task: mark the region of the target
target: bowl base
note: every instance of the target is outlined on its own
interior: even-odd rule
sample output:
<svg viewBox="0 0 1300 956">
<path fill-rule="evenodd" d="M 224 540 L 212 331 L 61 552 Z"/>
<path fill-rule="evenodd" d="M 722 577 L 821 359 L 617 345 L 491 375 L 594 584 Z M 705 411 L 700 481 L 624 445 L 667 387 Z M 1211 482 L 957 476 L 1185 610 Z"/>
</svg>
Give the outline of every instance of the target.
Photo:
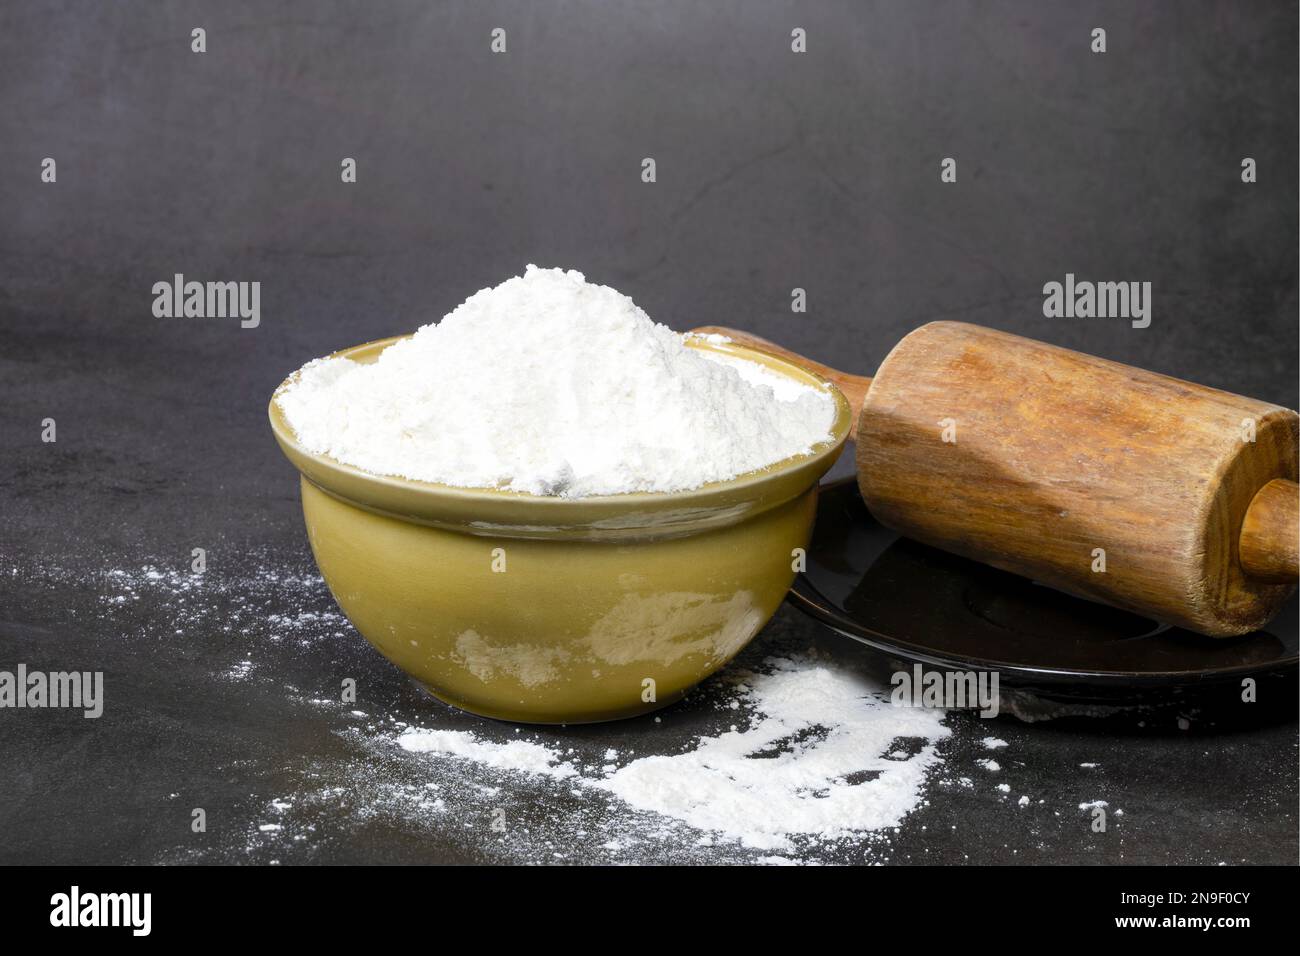
<svg viewBox="0 0 1300 956">
<path fill-rule="evenodd" d="M 687 690 L 678 691 L 654 702 L 593 712 L 570 714 L 562 712 L 547 713 L 525 708 L 516 710 L 498 707 L 486 708 L 455 699 L 412 677 L 411 681 L 420 691 L 441 703 L 473 715 L 502 722 L 557 726 L 604 723 L 646 715 L 668 707 L 682 700 L 686 696 Z"/>
</svg>

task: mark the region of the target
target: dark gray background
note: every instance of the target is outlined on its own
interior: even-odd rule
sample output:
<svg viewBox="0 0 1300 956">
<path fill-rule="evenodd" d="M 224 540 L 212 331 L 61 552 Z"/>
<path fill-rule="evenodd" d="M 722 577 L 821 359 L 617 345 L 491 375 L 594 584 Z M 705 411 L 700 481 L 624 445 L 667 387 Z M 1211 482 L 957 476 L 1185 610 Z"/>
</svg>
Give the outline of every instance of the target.
<svg viewBox="0 0 1300 956">
<path fill-rule="evenodd" d="M 245 799 L 260 771 L 230 772 L 242 753 L 278 765 L 275 699 L 241 702 L 249 718 L 223 737 L 205 674 L 263 641 L 231 650 L 203 632 L 169 640 L 175 609 L 162 601 L 134 623 L 155 642 L 134 645 L 97 614 L 96 571 L 148 559 L 185 566 L 191 547 L 208 547 L 218 573 L 252 561 L 307 561 L 293 472 L 273 446 L 263 412 L 273 386 L 311 356 L 422 325 L 531 262 L 571 267 L 629 294 L 654 317 L 678 329 L 717 323 L 751 329 L 844 367 L 869 373 L 898 338 L 925 320 L 960 317 L 1295 407 L 1297 396 L 1297 12 L 1295 3 L 558 3 L 9 3 L 0 12 L 0 571 L 0 665 L 108 667 L 131 714 L 101 721 L 91 746 L 84 724 L 0 713 L 0 760 L 25 772 L 1 775 L 0 830 L 24 834 L 0 859 L 168 859 L 182 840 L 157 819 L 157 793 L 202 785 L 214 804 Z M 1137 791 L 1170 824 L 1115 859 L 1295 859 L 1295 731 L 1196 745 L 1168 768 L 1168 792 Z M 1137 331 L 1120 319 L 1044 319 L 1041 286 L 1069 271 L 1085 279 L 1153 282 L 1153 325 Z M 199 280 L 260 280 L 262 327 L 244 331 L 232 320 L 154 319 L 150 287 L 178 272 Z M 329 661 L 298 661 L 298 680 L 333 686 L 341 660 L 403 697 L 391 671 L 352 634 Z M 439 842 L 398 850 L 376 837 L 315 847 L 309 859 L 454 859 Z M 1047 859 L 1090 858 L 1069 833 L 1039 848 Z M 801 641 L 818 629 L 784 610 L 775 627 Z M 1065 739 L 1032 735 L 1044 775 Z M 328 722 L 303 727 L 295 753 L 329 739 Z M 1246 800 L 1253 808 L 1250 839 L 1224 813 Z M 489 30 L 507 28 L 509 53 L 489 53 Z M 1269 777 L 1269 801 L 1231 789 Z M 359 183 L 340 183 L 342 157 L 358 159 Z M 808 30 L 808 54 L 789 52 L 792 27 Z M 789 312 L 792 287 L 808 290 L 808 314 Z M 1108 29 L 1108 53 L 1089 52 L 1092 27 Z M 58 420 L 57 445 L 38 441 L 43 417 Z M 958 183 L 940 183 L 939 161 L 958 159 Z M 58 160 L 58 184 L 39 182 L 44 156 Z M 208 29 L 208 53 L 190 52 L 192 27 Z M 644 156 L 657 159 L 658 183 L 639 181 Z M 1258 160 L 1258 183 L 1240 182 L 1244 156 Z M 1219 840 L 1200 857 L 1192 835 L 1209 831 Z M 1134 749 L 1124 759 L 1149 767 L 1152 754 Z M 1006 844 L 988 820 L 990 854 Z M 406 702 L 427 723 L 430 704 Z M 169 682 L 191 696 L 165 699 Z"/>
</svg>

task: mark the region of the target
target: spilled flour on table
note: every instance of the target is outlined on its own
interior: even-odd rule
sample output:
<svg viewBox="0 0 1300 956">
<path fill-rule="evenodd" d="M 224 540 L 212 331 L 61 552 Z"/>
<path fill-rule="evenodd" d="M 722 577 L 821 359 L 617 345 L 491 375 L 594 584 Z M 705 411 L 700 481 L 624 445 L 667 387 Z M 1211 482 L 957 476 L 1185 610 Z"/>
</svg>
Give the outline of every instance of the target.
<svg viewBox="0 0 1300 956">
<path fill-rule="evenodd" d="M 751 849 L 792 851 L 797 836 L 826 842 L 896 826 L 921 802 L 927 773 L 938 763 L 937 742 L 950 734 L 940 711 L 892 706 L 876 684 L 810 657 L 768 659 L 764 672 L 755 673 L 737 687 L 737 702 L 750 713 L 748 726 L 700 738 L 691 749 L 679 754 L 645 756 L 601 775 L 581 777 L 583 785 L 615 795 L 630 807 L 667 817 Z M 497 744 L 478 741 L 471 732 L 407 730 L 396 739 L 405 750 L 475 760 L 487 766 L 561 778 L 579 774 L 560 752 L 526 740 Z"/>
<path fill-rule="evenodd" d="M 920 803 L 927 774 L 938 761 L 937 742 L 950 735 L 941 711 L 892 706 L 876 688 L 856 675 L 808 658 L 769 660 L 773 670 L 755 676 L 746 696 L 754 714 L 748 728 L 700 740 L 696 750 L 682 755 L 645 757 L 619 770 L 600 785 L 634 806 L 680 819 L 696 828 L 718 832 L 754 849 L 792 849 L 791 834 L 833 839 L 898 825 Z"/>
<path fill-rule="evenodd" d="M 438 753 L 466 758 L 499 769 L 546 775 L 560 778 L 577 775 L 575 768 L 544 745 L 525 741 L 498 743 L 477 740 L 472 733 L 440 730 L 406 731 L 398 738 L 398 742 L 404 749 L 419 753 Z"/>
<path fill-rule="evenodd" d="M 156 805 L 142 806 L 166 833 L 180 821 L 174 846 L 138 862 L 256 862 L 789 863 L 884 861 L 892 855 L 894 830 L 928 802 L 927 787 L 945 786 L 941 748 L 951 735 L 944 712 L 890 705 L 887 688 L 862 674 L 840 655 L 811 648 L 778 619 L 723 672 L 691 692 L 685 701 L 643 718 L 592 727 L 533 728 L 475 718 L 438 703 L 380 658 L 341 615 L 311 565 L 268 553 L 246 554 L 239 565 L 197 573 L 152 558 L 131 563 L 7 568 L 0 572 L 17 620 L 52 618 L 69 586 L 100 595 L 96 614 L 67 623 L 96 633 L 110 693 L 129 674 L 151 679 L 162 659 L 168 687 L 184 707 L 215 713 L 232 722 L 231 732 L 208 735 L 208 726 L 152 717 L 153 707 L 183 706 L 145 696 L 118 704 L 120 718 L 197 749 L 228 784 L 196 786 L 183 770 L 160 782 Z M 223 824 L 199 839 L 189 832 L 189 807 L 221 804 Z M 340 700 L 340 679 L 355 678 L 360 689 L 356 700 Z"/>
</svg>

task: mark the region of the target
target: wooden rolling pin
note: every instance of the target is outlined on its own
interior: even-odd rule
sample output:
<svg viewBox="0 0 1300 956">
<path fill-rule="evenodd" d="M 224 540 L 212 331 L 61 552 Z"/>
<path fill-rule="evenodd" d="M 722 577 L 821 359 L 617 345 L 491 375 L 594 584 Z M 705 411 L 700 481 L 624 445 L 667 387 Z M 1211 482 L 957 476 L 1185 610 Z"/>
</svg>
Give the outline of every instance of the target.
<svg viewBox="0 0 1300 956">
<path fill-rule="evenodd" d="M 1292 410 L 983 327 L 957 322 L 933 322 L 910 333 L 886 356 L 874 378 L 845 374 L 743 332 L 717 327 L 698 329 L 786 358 L 835 382 L 854 407 L 858 482 L 866 504 L 881 522 L 910 537 L 1062 589 L 1207 634 L 1226 637 L 1262 628 L 1295 589 L 1300 532 L 1300 489 L 1297 485 L 1297 414 Z"/>
</svg>

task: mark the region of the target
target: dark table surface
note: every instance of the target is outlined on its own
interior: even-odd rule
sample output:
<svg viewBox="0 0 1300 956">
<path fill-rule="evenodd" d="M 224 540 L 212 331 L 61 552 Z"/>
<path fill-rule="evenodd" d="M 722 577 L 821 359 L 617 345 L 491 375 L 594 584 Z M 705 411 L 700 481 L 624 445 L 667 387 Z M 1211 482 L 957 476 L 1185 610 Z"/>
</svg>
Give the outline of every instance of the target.
<svg viewBox="0 0 1300 956">
<path fill-rule="evenodd" d="M 306 862 L 739 860 L 763 855 L 631 818 L 613 802 L 398 752 L 390 740 L 399 723 L 474 730 L 488 739 L 548 739 L 582 755 L 672 753 L 731 722 L 720 679 L 653 719 L 541 732 L 481 721 L 433 702 L 378 656 L 339 615 L 310 561 L 293 473 L 270 439 L 264 403 L 283 376 L 313 356 L 427 323 L 530 262 L 584 269 L 677 329 L 710 323 L 737 324 L 865 372 L 910 328 L 934 318 L 964 318 L 1286 405 L 1297 405 L 1297 12 L 1293 3 L 983 4 L 729 3 L 351 4 L 5 4 L 0 17 L 0 668 L 104 670 L 107 706 L 98 721 L 65 711 L 0 710 L 0 862 Z M 824 859 L 902 862 L 1294 862 L 1297 854 L 1297 728 L 1293 719 L 1244 727 L 995 721 L 954 714 L 924 803 L 896 830 L 822 853 Z M 1066 275 L 1154 283 L 1153 324 L 1044 318 L 1041 286 Z M 153 317 L 151 286 L 179 272 L 195 278 L 262 282 L 262 324 Z M 737 665 L 816 646 L 849 669 L 866 653 L 785 606 Z M 1100 799 L 1125 812 L 1096 834 L 1078 804 Z M 996 783 L 978 768 L 988 733 L 1005 739 Z M 485 829 L 489 805 L 527 822 L 501 838 Z M 449 795 L 440 814 L 420 806 L 431 773 Z M 336 702 L 342 677 L 359 681 L 355 705 Z M 940 184 L 939 160 L 958 158 L 958 183 Z M 507 28 L 508 53 L 489 53 L 489 30 Z M 1088 52 L 1092 27 L 1108 28 L 1107 53 Z M 808 29 L 808 54 L 790 53 L 791 28 Z M 358 183 L 340 183 L 341 158 L 358 159 Z M 206 549 L 208 572 L 189 576 L 192 548 Z M 630 848 L 609 836 L 638 827 L 649 836 Z M 793 287 L 808 290 L 808 313 L 790 313 Z M 208 53 L 190 52 L 193 27 L 207 28 Z M 640 182 L 643 157 L 657 158 L 658 182 Z M 1241 158 L 1257 160 L 1258 182 L 1241 182 Z M 57 182 L 41 183 L 42 158 L 57 159 Z M 40 441 L 45 418 L 57 420 L 57 442 Z M 191 811 L 202 807 L 208 831 L 191 832 Z"/>
</svg>

